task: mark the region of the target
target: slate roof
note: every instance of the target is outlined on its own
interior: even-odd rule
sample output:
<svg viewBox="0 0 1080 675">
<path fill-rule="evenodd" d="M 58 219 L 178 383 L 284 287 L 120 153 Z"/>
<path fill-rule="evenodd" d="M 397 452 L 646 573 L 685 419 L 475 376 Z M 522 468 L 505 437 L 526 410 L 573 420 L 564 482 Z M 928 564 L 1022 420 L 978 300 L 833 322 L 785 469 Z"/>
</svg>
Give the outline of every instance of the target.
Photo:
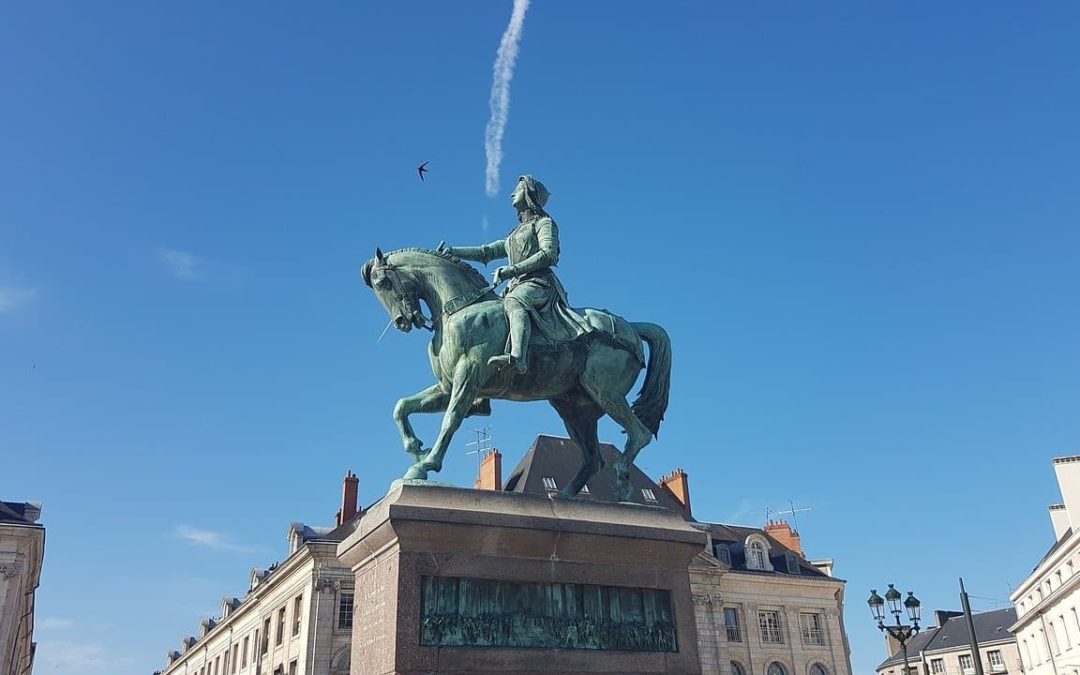
<svg viewBox="0 0 1080 675">
<path fill-rule="evenodd" d="M 574 442 L 566 438 L 540 435 L 504 483 L 504 491 L 531 494 L 547 494 L 543 479 L 547 477 L 554 478 L 559 488 L 569 483 L 581 465 L 581 451 Z M 633 488 L 632 502 L 639 504 L 664 507 L 677 512 L 691 520 L 677 500 L 666 490 L 661 488 L 636 466 L 631 466 L 630 481 Z M 610 443 L 601 443 L 600 450 L 605 466 L 587 482 L 588 493 L 582 492 L 579 498 L 610 502 L 618 501 L 613 491 L 614 475 L 613 466 L 619 456 L 619 451 Z M 642 489 L 651 490 L 657 501 L 647 501 Z"/>
<path fill-rule="evenodd" d="M 41 505 L 33 502 L 14 502 L 0 501 L 0 523 L 13 523 L 21 525 L 36 525 L 41 512 Z"/>
<path fill-rule="evenodd" d="M 908 643 L 909 657 L 916 657 L 920 651 L 929 654 L 967 648 L 970 643 L 970 633 L 966 620 L 962 615 L 947 620 L 941 627 L 926 629 Z M 1014 640 L 1016 636 L 1007 629 L 1018 620 L 1014 606 L 1003 609 L 972 614 L 977 642 L 981 644 L 1007 640 Z M 878 669 L 903 662 L 902 652 L 880 663 Z"/>
<path fill-rule="evenodd" d="M 924 650 L 926 646 L 934 637 L 939 629 L 935 627 L 925 629 L 908 640 L 907 644 L 909 659 L 918 657 L 919 653 Z M 903 651 L 898 651 L 896 655 L 885 660 L 877 668 L 878 670 L 894 665 L 903 663 Z"/>
<path fill-rule="evenodd" d="M 667 489 L 660 486 L 637 467 L 631 465 L 630 482 L 633 487 L 632 502 L 645 505 L 665 507 L 679 514 L 689 522 L 697 523 L 709 531 L 714 544 L 726 545 L 730 553 L 732 570 L 757 574 L 787 573 L 787 554 L 793 554 L 799 566 L 799 574 L 808 577 L 831 578 L 812 565 L 802 556 L 791 551 L 760 528 L 698 522 L 689 514 Z M 544 485 L 544 477 L 554 478 L 558 488 L 568 483 L 580 467 L 581 457 L 579 447 L 571 439 L 540 435 L 505 481 L 504 491 L 545 495 L 550 491 Z M 588 492 L 579 494 L 579 498 L 611 502 L 618 501 L 613 492 L 614 472 L 612 467 L 618 457 L 618 451 L 612 444 L 602 443 L 600 447 L 605 467 L 587 482 Z M 770 544 L 770 559 L 775 571 L 747 570 L 743 546 L 746 539 L 752 532 L 764 536 Z M 642 490 L 651 490 L 657 501 L 648 501 Z"/>
</svg>

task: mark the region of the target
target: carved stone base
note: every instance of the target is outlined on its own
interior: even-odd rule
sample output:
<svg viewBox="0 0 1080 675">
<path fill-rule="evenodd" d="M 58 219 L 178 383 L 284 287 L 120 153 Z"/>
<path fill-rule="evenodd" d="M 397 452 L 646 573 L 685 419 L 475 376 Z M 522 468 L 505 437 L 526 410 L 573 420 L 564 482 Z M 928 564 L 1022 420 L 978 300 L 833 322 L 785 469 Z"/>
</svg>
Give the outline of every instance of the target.
<svg viewBox="0 0 1080 675">
<path fill-rule="evenodd" d="M 573 500 L 552 500 L 537 496 L 406 483 L 398 486 L 359 520 L 356 530 L 339 545 L 338 555 L 356 574 L 352 675 L 443 673 L 531 673 L 553 675 L 576 673 L 701 673 L 687 564 L 705 545 L 705 536 L 673 513 L 658 507 Z"/>
</svg>

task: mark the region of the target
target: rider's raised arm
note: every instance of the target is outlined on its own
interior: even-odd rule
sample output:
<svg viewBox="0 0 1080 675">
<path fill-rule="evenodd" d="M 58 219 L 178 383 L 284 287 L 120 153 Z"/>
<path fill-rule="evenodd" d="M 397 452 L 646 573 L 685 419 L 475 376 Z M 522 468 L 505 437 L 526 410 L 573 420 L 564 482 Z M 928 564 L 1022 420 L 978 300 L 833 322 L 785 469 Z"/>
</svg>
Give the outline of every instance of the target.
<svg viewBox="0 0 1080 675">
<path fill-rule="evenodd" d="M 484 245 L 476 247 L 446 247 L 444 250 L 453 255 L 464 260 L 475 261 L 480 262 L 486 265 L 493 260 L 507 258 L 507 254 L 505 244 L 505 240 L 500 240 Z"/>
<path fill-rule="evenodd" d="M 538 251 L 532 255 L 512 266 L 515 277 L 516 276 L 558 265 L 560 250 L 557 224 L 549 217 L 543 217 L 537 222 L 535 231 L 537 237 Z"/>
</svg>

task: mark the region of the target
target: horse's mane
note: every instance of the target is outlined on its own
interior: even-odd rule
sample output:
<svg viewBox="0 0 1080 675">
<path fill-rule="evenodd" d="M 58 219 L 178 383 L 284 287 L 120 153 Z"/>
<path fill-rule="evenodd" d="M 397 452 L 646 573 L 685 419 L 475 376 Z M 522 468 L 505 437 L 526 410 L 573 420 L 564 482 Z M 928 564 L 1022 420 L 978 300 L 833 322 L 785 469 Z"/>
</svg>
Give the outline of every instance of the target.
<svg viewBox="0 0 1080 675">
<path fill-rule="evenodd" d="M 452 263 L 456 265 L 463 270 L 470 274 L 477 283 L 482 286 L 487 286 L 487 279 L 474 267 L 467 262 L 445 251 L 440 251 L 428 249 L 420 247 L 407 247 L 390 252 L 385 256 L 388 258 L 396 254 L 403 253 L 421 253 L 437 257 Z"/>
</svg>

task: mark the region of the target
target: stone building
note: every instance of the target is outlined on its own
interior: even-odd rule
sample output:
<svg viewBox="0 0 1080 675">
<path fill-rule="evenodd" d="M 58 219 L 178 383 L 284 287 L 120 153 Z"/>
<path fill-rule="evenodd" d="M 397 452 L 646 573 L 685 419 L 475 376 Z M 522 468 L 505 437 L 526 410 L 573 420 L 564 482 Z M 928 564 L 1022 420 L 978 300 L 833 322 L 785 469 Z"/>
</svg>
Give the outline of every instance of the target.
<svg viewBox="0 0 1080 675">
<path fill-rule="evenodd" d="M 688 568 L 701 673 L 728 675 L 851 675 L 849 644 L 843 623 L 844 581 L 832 576 L 832 560 L 812 561 L 805 556 L 799 534 L 783 522 L 770 522 L 762 528 L 718 524 L 697 520 L 692 514 L 688 475 L 679 469 L 655 482 L 635 467 L 630 471 L 636 504 L 671 510 L 704 535 L 706 544 Z M 349 645 L 354 593 L 352 571 L 335 558 L 335 546 L 357 527 L 355 477 L 346 479 L 343 506 L 334 529 L 315 529 L 296 524 L 290 528 L 290 557 L 269 571 L 253 570 L 251 587 L 245 598 L 223 600 L 221 617 L 204 621 L 198 636 L 185 637 L 179 650 L 170 652 L 165 675 L 238 675 L 283 674 L 344 675 L 349 672 Z M 483 457 L 475 488 L 533 495 L 551 495 L 575 473 L 580 460 L 578 448 L 568 439 L 541 435 L 503 482 L 501 455 L 495 450 Z M 617 502 L 612 490 L 615 448 L 606 444 L 601 447 L 606 467 L 589 481 L 579 498 L 604 502 Z M 354 635 L 363 635 L 363 626 L 356 625 Z"/>
<path fill-rule="evenodd" d="M 850 651 L 843 621 L 845 582 L 832 576 L 832 560 L 812 562 L 805 557 L 799 534 L 786 523 L 778 521 L 761 528 L 716 524 L 693 518 L 688 475 L 679 469 L 655 482 L 634 466 L 631 475 L 635 503 L 673 509 L 708 535 L 708 544 L 690 566 L 690 581 L 694 602 L 701 672 L 737 675 L 851 675 Z M 535 494 L 553 493 L 574 474 L 580 461 L 578 448 L 568 439 L 540 436 L 505 482 L 504 490 Z M 616 448 L 606 443 L 601 448 L 606 467 L 590 480 L 581 498 L 614 502 L 612 487 Z M 483 459 L 477 488 L 499 489 L 501 459 L 496 450 Z"/>
<path fill-rule="evenodd" d="M 970 644 L 970 632 L 966 621 L 961 612 L 935 611 L 935 626 L 925 628 L 907 643 L 909 675 L 974 675 L 976 671 Z M 1015 635 L 1009 629 L 1016 619 L 1016 611 L 1012 608 L 972 614 L 980 660 L 985 674 L 1019 673 L 1023 671 Z M 887 637 L 888 658 L 876 668 L 878 675 L 904 675 L 904 659 L 899 643 Z"/>
<path fill-rule="evenodd" d="M 33 640 L 35 600 L 35 594 L 40 582 L 44 552 L 45 528 L 38 521 L 41 511 L 41 504 L 0 501 L 0 673 L 15 675 L 30 675 L 33 666 L 36 644 Z"/>
<path fill-rule="evenodd" d="M 358 479 L 349 472 L 344 481 L 342 504 L 335 527 L 318 528 L 294 522 L 288 529 L 289 556 L 266 569 L 252 569 L 244 597 L 223 597 L 219 616 L 202 620 L 196 634 L 183 637 L 177 649 L 168 651 L 162 675 L 348 675 L 350 667 L 350 646 L 354 601 L 352 572 L 337 559 L 336 548 L 341 539 L 341 524 L 356 517 Z"/>
<path fill-rule="evenodd" d="M 1076 575 L 1080 566 L 1080 456 L 1057 457 L 1052 461 L 1063 502 L 1048 507 L 1055 540 L 1030 574 L 1010 596 L 1015 606 L 1017 619 L 1012 629 L 1017 639 L 1024 668 L 1030 675 L 1080 675 L 1080 576 Z"/>
</svg>

